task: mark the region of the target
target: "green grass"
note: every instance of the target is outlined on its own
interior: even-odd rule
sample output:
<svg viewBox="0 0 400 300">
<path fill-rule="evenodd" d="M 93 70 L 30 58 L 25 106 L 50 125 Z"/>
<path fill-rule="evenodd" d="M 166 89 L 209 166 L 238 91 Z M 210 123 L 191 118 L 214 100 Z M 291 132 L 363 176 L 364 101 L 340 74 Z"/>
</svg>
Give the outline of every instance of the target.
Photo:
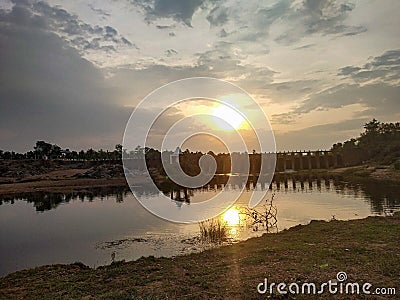
<svg viewBox="0 0 400 300">
<path fill-rule="evenodd" d="M 397 296 L 385 296 L 381 299 L 396 299 L 400 293 L 399 287 L 400 269 L 400 213 L 392 217 L 370 217 L 362 220 L 342 221 L 313 221 L 308 225 L 300 225 L 276 234 L 268 234 L 236 244 L 189 255 L 170 258 L 142 258 L 133 262 L 120 262 L 94 270 L 79 264 L 46 266 L 14 273 L 0 279 L 0 299 L 7 299 L 161 299 L 252 299 L 267 298 L 267 294 L 261 297 L 256 292 L 257 284 L 267 277 L 270 282 L 311 282 L 320 283 L 336 278 L 336 274 L 340 271 L 346 272 L 352 282 L 369 282 L 376 287 L 397 287 Z M 323 299 L 348 299 L 349 295 L 335 296 L 324 294 Z M 312 299 L 309 295 L 299 295 L 292 299 Z M 273 294 L 271 299 L 283 299 Z M 291 299 L 289 295 L 284 299 Z"/>
</svg>

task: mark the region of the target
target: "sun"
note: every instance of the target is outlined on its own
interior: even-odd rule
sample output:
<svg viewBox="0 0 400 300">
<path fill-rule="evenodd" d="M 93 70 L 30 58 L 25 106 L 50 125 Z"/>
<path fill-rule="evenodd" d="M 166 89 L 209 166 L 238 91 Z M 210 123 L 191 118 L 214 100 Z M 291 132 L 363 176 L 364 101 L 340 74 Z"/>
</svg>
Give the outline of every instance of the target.
<svg viewBox="0 0 400 300">
<path fill-rule="evenodd" d="M 222 104 L 217 107 L 213 109 L 212 114 L 213 116 L 218 117 L 215 120 L 216 125 L 221 129 L 226 130 L 239 129 L 244 122 L 245 120 L 243 116 L 231 107 Z"/>
<path fill-rule="evenodd" d="M 239 225 L 240 221 L 240 213 L 238 209 L 234 208 L 230 208 L 230 209 L 226 211 L 223 215 L 223 220 L 230 226 L 234 226 Z"/>
</svg>

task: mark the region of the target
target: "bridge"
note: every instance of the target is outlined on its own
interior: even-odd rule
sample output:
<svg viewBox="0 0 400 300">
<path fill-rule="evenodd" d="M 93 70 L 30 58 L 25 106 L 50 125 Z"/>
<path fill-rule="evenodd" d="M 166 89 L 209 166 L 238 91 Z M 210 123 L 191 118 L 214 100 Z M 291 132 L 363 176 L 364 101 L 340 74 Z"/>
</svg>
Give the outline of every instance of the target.
<svg viewBox="0 0 400 300">
<path fill-rule="evenodd" d="M 297 170 L 312 169 L 325 169 L 336 168 L 343 165 L 343 160 L 341 155 L 330 151 L 321 151 L 306 151 L 284 152 L 278 152 L 277 155 L 276 171 Z"/>
<path fill-rule="evenodd" d="M 286 172 L 302 170 L 324 169 L 328 169 L 346 166 L 348 165 L 343 158 L 341 154 L 326 150 L 317 150 L 315 151 L 297 151 L 270 153 L 252 153 L 254 154 L 239 153 L 225 154 L 225 153 L 214 155 L 217 165 L 216 174 L 241 173 L 239 174 L 248 173 L 256 175 L 260 174 L 261 160 L 262 156 L 267 156 L 266 159 L 267 164 L 271 164 L 273 160 L 267 158 L 276 154 L 276 159 L 275 172 Z M 179 156 L 179 163 L 184 171 L 190 175 L 197 174 L 200 170 L 196 171 L 201 154 L 197 153 L 182 152 Z M 158 169 L 162 169 L 161 159 L 161 155 L 166 156 L 164 161 L 170 162 L 169 152 L 163 152 L 155 156 L 146 158 L 147 167 Z M 144 170 L 145 167 L 141 159 L 127 158 L 124 163 L 131 169 L 135 169 Z M 248 158 L 250 165 L 250 169 L 246 168 Z M 269 170 L 273 169 L 272 164 L 266 167 Z M 174 160 L 174 163 L 178 163 L 178 160 Z M 231 162 L 234 161 L 233 167 Z"/>
</svg>

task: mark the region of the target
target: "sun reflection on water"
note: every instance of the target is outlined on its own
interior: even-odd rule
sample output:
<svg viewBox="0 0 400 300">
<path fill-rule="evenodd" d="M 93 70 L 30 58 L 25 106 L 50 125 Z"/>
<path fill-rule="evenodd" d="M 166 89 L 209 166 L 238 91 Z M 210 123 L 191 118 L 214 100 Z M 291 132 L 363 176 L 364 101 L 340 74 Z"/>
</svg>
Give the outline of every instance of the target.
<svg viewBox="0 0 400 300">
<path fill-rule="evenodd" d="M 242 214 L 241 216 L 240 211 L 237 207 L 233 207 L 224 212 L 221 216 L 222 221 L 226 227 L 227 228 L 227 232 L 228 238 L 232 241 L 240 240 L 239 239 L 240 234 L 241 230 L 241 226 L 243 225 Z"/>
<path fill-rule="evenodd" d="M 223 215 L 223 219 L 226 223 L 226 225 L 231 226 L 238 226 L 240 223 L 240 210 L 234 207 L 227 210 Z"/>
</svg>

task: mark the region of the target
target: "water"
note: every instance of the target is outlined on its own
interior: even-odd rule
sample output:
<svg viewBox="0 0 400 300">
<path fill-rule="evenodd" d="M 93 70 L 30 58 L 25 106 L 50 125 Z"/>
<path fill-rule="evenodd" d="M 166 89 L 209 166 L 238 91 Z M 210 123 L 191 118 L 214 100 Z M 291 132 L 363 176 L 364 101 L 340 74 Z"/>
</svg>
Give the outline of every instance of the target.
<svg viewBox="0 0 400 300">
<path fill-rule="evenodd" d="M 127 189 L 97 189 L 84 193 L 63 194 L 45 193 L 28 194 L 15 197 L 1 197 L 0 202 L 0 275 L 3 276 L 14 271 L 46 264 L 82 262 L 92 267 L 110 263 L 115 254 L 115 260 L 133 260 L 143 256 L 170 256 L 199 251 L 211 246 L 198 241 L 199 228 L 197 224 L 186 225 L 170 223 L 152 215 L 143 208 Z M 333 218 L 343 220 L 362 218 L 371 215 L 384 215 L 400 209 L 400 186 L 381 183 L 352 184 L 330 179 L 322 180 L 275 182 L 272 186 L 275 196 L 274 203 L 278 211 L 278 229 L 281 230 L 299 224 L 305 224 L 314 219 L 329 220 Z M 243 240 L 263 233 L 263 231 L 254 231 L 254 227 L 245 226 L 241 218 L 238 224 L 235 212 L 248 202 L 248 198 L 253 188 L 251 184 L 246 186 L 246 191 L 231 211 L 220 218 L 228 222 L 231 241 Z M 201 189 L 189 192 L 187 201 L 194 202 L 206 199 L 218 192 L 222 185 L 212 185 Z M 144 189 L 143 192 L 151 199 L 157 200 L 161 195 Z M 177 203 L 171 200 L 171 209 L 179 210 L 181 205 L 188 205 L 185 201 Z M 273 191 L 268 191 L 269 198 Z M 264 188 L 259 185 L 257 189 Z"/>
</svg>

